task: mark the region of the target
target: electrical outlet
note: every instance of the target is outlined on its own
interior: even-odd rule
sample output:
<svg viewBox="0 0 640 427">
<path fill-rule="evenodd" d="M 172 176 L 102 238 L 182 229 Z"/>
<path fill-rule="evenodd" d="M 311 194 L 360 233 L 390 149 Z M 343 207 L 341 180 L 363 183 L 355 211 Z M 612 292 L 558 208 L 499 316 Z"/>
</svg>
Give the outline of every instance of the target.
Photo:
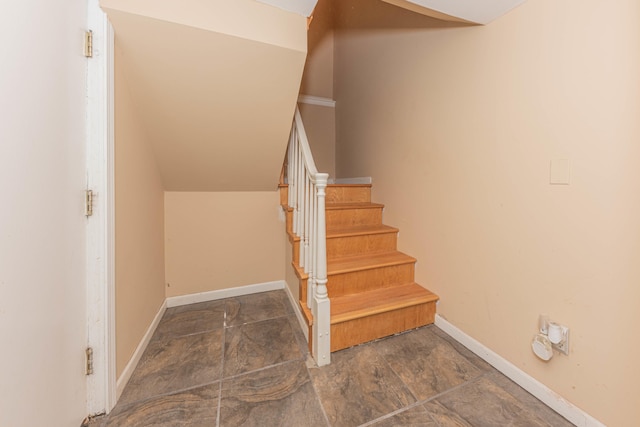
<svg viewBox="0 0 640 427">
<path fill-rule="evenodd" d="M 566 326 L 560 325 L 562 332 L 563 339 L 560 343 L 556 344 L 552 344 L 553 349 L 554 349 L 566 355 L 569 355 L 569 328 Z"/>
</svg>

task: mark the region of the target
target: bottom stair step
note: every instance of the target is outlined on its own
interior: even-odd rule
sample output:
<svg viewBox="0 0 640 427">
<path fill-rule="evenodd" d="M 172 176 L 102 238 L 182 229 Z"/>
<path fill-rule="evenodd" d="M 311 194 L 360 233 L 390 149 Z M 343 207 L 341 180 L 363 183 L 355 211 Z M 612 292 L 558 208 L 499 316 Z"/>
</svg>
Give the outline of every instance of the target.
<svg viewBox="0 0 640 427">
<path fill-rule="evenodd" d="M 331 351 L 335 351 L 422 326 L 433 323 L 435 315 L 435 307 L 438 296 L 415 283 L 384 288 L 352 295 L 331 298 Z"/>
</svg>

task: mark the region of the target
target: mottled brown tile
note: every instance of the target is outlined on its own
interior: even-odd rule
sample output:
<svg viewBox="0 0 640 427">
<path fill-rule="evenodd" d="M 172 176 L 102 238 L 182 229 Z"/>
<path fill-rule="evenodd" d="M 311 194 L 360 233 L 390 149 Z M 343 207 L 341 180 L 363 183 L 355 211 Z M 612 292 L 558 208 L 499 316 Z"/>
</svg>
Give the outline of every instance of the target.
<svg viewBox="0 0 640 427">
<path fill-rule="evenodd" d="M 486 377 L 482 377 L 442 395 L 424 405 L 433 418 L 443 427 L 463 426 L 478 427 L 513 426 L 524 427 L 550 427 L 556 425 L 547 423 L 515 398 Z"/>
<path fill-rule="evenodd" d="M 285 291 L 279 290 L 254 294 L 226 299 L 226 326 L 233 326 L 258 321 L 294 314 Z"/>
<path fill-rule="evenodd" d="M 359 346 L 332 354 L 332 364 L 320 368 L 316 367 L 309 369 L 314 385 L 332 426 L 355 426 L 371 421 L 384 415 L 407 406 L 416 402 L 410 392 L 381 356 L 369 346 Z"/>
<path fill-rule="evenodd" d="M 461 344 L 441 329 L 434 325 L 431 325 L 427 327 L 435 334 L 447 341 L 454 349 L 468 360 L 475 366 L 481 370 L 486 372 L 496 370 L 491 365 L 475 354 L 463 345 Z"/>
<path fill-rule="evenodd" d="M 482 372 L 460 354 L 445 340 L 434 334 L 430 328 L 422 328 L 417 330 L 378 341 L 372 345 L 385 359 L 402 380 L 409 388 L 418 400 L 425 400 L 474 378 L 478 377 Z"/>
<path fill-rule="evenodd" d="M 275 364 L 302 358 L 302 356 L 289 319 L 285 317 L 278 318 L 226 328 L 224 356 L 224 378 L 263 368 Z"/>
<path fill-rule="evenodd" d="M 220 425 L 224 427 L 241 426 L 251 427 L 256 426 L 301 426 L 305 427 L 328 426 L 327 422 L 308 375 L 304 362 L 300 361 L 296 361 L 251 373 L 223 381 L 220 405 Z"/>
<path fill-rule="evenodd" d="M 439 427 L 439 425 L 432 419 L 423 406 L 416 406 L 392 416 L 370 424 L 371 427 Z"/>
<path fill-rule="evenodd" d="M 528 411 L 532 412 L 551 426 L 558 427 L 570 427 L 574 425 L 541 401 L 505 376 L 496 370 L 494 370 L 485 376 L 492 381 L 505 391 L 510 394 L 519 401 L 522 405 L 526 407 Z"/>
<path fill-rule="evenodd" d="M 163 394 L 213 382 L 220 379 L 222 362 L 222 330 L 218 330 L 194 335 L 190 335 L 172 339 L 156 341 L 149 344 L 121 397 L 120 402 L 125 404 Z"/>
<path fill-rule="evenodd" d="M 200 426 L 215 426 L 217 418 L 219 390 L 219 382 L 206 386 L 187 390 L 182 392 L 156 397 L 129 405 L 116 408 L 107 418 L 105 426 L 131 427 L 162 426 L 170 427 L 187 426 L 193 427 Z"/>
<path fill-rule="evenodd" d="M 224 328 L 225 306 L 225 301 L 219 300 L 175 307 L 167 309 L 154 334 L 153 340 L 168 338 L 172 338 Z"/>
<path fill-rule="evenodd" d="M 306 339 L 301 325 L 298 319 L 295 315 L 289 315 L 288 318 L 293 331 L 301 353 L 305 358 L 309 353 L 309 348 L 307 339 Z"/>
</svg>

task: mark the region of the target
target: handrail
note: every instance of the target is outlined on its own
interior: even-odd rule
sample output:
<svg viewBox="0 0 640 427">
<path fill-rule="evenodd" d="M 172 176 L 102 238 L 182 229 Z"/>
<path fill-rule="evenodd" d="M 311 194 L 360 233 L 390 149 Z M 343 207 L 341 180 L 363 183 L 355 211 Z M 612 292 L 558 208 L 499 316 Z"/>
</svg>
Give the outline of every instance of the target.
<svg viewBox="0 0 640 427">
<path fill-rule="evenodd" d="M 329 174 L 318 172 L 314 162 L 300 113 L 296 106 L 288 150 L 288 162 L 287 169 L 289 206 L 293 211 L 293 233 L 300 238 L 299 255 L 299 265 L 308 276 L 307 285 L 307 305 L 313 316 L 312 336 L 308 338 L 312 341 L 312 355 L 319 367 L 330 363 L 330 302 L 327 291 L 325 192 Z"/>
</svg>

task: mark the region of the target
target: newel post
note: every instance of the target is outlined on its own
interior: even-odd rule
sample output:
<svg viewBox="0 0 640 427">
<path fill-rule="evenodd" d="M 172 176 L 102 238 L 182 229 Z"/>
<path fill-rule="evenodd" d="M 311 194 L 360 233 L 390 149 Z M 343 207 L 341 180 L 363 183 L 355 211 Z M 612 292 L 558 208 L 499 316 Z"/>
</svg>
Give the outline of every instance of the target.
<svg viewBox="0 0 640 427">
<path fill-rule="evenodd" d="M 318 366 L 323 366 L 330 363 L 330 301 L 328 297 L 327 284 L 326 230 L 325 207 L 325 191 L 328 179 L 328 174 L 324 173 L 316 173 L 315 178 L 317 193 L 317 202 L 316 207 L 317 211 L 316 250 L 317 263 L 316 282 L 313 304 L 314 323 L 313 324 L 313 356 Z"/>
</svg>

